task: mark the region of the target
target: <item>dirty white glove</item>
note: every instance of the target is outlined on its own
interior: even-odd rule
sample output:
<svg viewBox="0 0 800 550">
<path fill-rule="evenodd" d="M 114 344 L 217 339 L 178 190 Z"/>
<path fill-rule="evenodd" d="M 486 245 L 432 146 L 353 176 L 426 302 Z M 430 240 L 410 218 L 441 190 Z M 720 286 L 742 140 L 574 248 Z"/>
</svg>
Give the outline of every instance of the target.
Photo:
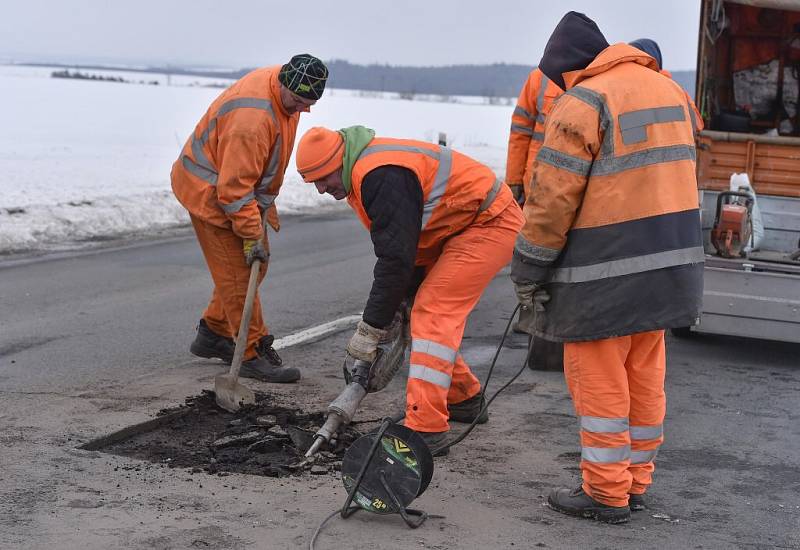
<svg viewBox="0 0 800 550">
<path fill-rule="evenodd" d="M 347 346 L 347 351 L 353 358 L 365 361 L 372 362 L 376 358 L 378 344 L 385 336 L 388 331 L 374 327 L 361 320 L 358 324 L 355 332 L 351 338 Z"/>
<path fill-rule="evenodd" d="M 533 295 L 537 289 L 537 285 L 533 283 L 514 283 L 514 286 L 518 301 L 522 308 L 528 309 L 532 309 L 533 305 Z"/>
<path fill-rule="evenodd" d="M 545 312 L 544 304 L 550 300 L 549 294 L 539 285 L 532 283 L 523 283 L 515 284 L 515 290 L 520 304 L 522 308 L 532 310 L 536 312 Z"/>
<path fill-rule="evenodd" d="M 550 296 L 548 292 L 542 288 L 538 288 L 533 295 L 533 310 L 537 313 L 541 313 L 545 311 L 545 304 L 550 301 Z"/>
</svg>

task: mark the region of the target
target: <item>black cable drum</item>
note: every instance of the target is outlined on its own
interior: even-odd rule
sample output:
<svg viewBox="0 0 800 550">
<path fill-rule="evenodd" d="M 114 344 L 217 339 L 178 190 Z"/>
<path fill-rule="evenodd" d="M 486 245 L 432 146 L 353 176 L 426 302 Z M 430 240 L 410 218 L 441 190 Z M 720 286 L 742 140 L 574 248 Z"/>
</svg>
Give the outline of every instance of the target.
<svg viewBox="0 0 800 550">
<path fill-rule="evenodd" d="M 366 460 L 370 460 L 364 475 L 352 501 L 365 510 L 380 514 L 400 513 L 398 503 L 405 509 L 415 498 L 423 494 L 430 482 L 433 474 L 433 457 L 426 443 L 417 433 L 407 427 L 396 424 L 390 424 L 384 433 L 371 461 L 368 456 L 375 441 L 376 433 L 367 434 L 353 442 L 344 455 L 342 465 L 342 479 L 347 492 L 351 490 Z M 382 477 L 392 490 L 398 502 L 397 503 L 383 486 Z"/>
</svg>

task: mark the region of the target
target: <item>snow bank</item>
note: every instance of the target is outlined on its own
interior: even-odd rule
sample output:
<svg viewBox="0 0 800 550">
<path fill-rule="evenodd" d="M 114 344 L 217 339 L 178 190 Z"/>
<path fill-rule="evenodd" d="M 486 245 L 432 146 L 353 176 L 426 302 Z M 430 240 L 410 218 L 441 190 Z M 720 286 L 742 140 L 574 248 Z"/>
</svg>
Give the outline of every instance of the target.
<svg viewBox="0 0 800 550">
<path fill-rule="evenodd" d="M 61 247 L 128 234 L 146 234 L 186 224 L 189 217 L 171 194 L 169 179 L 171 166 L 200 117 L 221 90 L 201 86 L 222 80 L 173 76 L 170 86 L 49 78 L 53 69 L 38 67 L 0 66 L 0 86 L 6 107 L 0 116 L 0 217 L 0 253 Z M 342 127 L 358 123 L 373 127 L 379 135 L 436 141 L 439 132 L 447 132 L 449 145 L 488 164 L 502 176 L 512 106 L 484 105 L 474 98 L 452 98 L 459 103 L 402 100 L 395 94 L 379 94 L 345 90 L 330 90 L 313 112 L 302 116 L 298 136 L 312 126 Z M 343 206 L 327 196 L 320 196 L 297 176 L 292 159 L 277 205 L 280 212 L 298 214 Z M 163 75 L 106 71 L 82 71 L 93 74 L 118 75 L 133 81 L 166 80 Z"/>
</svg>

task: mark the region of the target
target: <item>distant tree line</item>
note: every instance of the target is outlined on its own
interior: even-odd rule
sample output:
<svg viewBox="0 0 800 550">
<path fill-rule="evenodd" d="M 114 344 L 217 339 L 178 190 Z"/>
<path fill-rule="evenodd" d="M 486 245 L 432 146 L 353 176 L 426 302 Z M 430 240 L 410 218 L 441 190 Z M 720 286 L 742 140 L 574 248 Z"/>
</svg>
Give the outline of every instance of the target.
<svg viewBox="0 0 800 550">
<path fill-rule="evenodd" d="M 456 95 L 481 96 L 489 98 L 501 98 L 516 97 L 533 67 L 527 65 L 498 63 L 485 65 L 458 65 L 435 67 L 412 67 L 381 64 L 361 65 L 335 59 L 327 62 L 330 72 L 329 87 L 379 92 L 395 92 L 406 98 L 413 98 L 421 94 L 447 98 Z M 252 68 L 227 71 L 200 70 L 187 67 L 155 66 L 142 69 L 118 68 L 86 65 L 82 69 L 116 70 L 236 79 L 249 72 Z M 672 71 L 673 78 L 690 93 L 694 95 L 695 71 Z M 63 78 L 86 78 L 98 80 L 115 80 L 119 77 L 87 76 L 76 76 L 68 71 L 57 71 Z"/>
<path fill-rule="evenodd" d="M 155 80 L 147 81 L 142 80 L 136 81 L 125 79 L 119 76 L 107 75 L 101 75 L 85 73 L 76 70 L 72 72 L 66 70 L 54 71 L 50 74 L 52 78 L 62 78 L 88 80 L 139 84 L 159 85 L 159 81 Z"/>
</svg>

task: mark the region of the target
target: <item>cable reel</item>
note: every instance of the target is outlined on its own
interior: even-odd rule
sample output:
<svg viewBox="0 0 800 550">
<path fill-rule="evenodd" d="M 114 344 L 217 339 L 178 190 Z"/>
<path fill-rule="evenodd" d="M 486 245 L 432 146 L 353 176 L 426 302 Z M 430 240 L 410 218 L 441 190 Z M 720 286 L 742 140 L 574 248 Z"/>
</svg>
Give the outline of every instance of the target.
<svg viewBox="0 0 800 550">
<path fill-rule="evenodd" d="M 417 528 L 428 518 L 425 512 L 408 508 L 413 500 L 424 493 L 432 478 L 434 467 L 431 451 L 419 434 L 408 428 L 396 423 L 399 419 L 386 418 L 377 431 L 364 435 L 352 443 L 345 453 L 342 463 L 342 480 L 349 495 L 341 510 L 342 517 L 346 518 L 359 509 L 378 514 L 399 514 L 410 528 Z"/>
</svg>

